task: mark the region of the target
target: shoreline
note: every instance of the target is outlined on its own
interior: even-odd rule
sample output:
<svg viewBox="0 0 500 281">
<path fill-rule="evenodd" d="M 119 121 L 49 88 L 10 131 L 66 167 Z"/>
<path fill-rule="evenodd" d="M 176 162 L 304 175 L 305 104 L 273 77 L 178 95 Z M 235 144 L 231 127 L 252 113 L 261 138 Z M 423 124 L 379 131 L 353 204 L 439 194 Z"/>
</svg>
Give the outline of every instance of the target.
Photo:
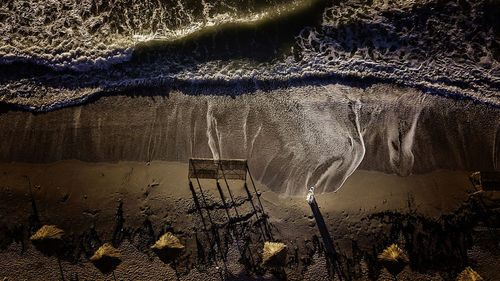
<svg viewBox="0 0 500 281">
<path fill-rule="evenodd" d="M 500 280 L 500 20 L 500 0 L 337 1 L 261 0 L 59 1 L 8 0 L 0 9 L 0 133 L 0 281 L 25 280 L 137 280 L 234 281 L 238 280 L 335 281 L 429 281 Z"/>
<path fill-rule="evenodd" d="M 0 153 L 0 162 L 30 162 L 39 163 L 70 159 L 92 162 L 137 161 L 186 161 L 192 157 L 214 157 L 247 159 L 256 177 L 275 191 L 290 194 L 303 194 L 308 186 L 317 185 L 319 190 L 334 191 L 355 169 L 372 170 L 402 175 L 421 174 L 440 169 L 459 170 L 497 170 L 500 165 L 500 119 L 500 110 L 466 101 L 460 101 L 434 96 L 423 96 L 420 91 L 378 85 L 365 90 L 337 85 L 329 85 L 321 88 L 308 87 L 233 97 L 219 96 L 191 96 L 176 92 L 167 97 L 121 96 L 105 97 L 87 105 L 65 108 L 51 112 L 36 114 L 18 111 L 10 111 L 0 114 L 0 137 L 3 141 Z"/>
</svg>

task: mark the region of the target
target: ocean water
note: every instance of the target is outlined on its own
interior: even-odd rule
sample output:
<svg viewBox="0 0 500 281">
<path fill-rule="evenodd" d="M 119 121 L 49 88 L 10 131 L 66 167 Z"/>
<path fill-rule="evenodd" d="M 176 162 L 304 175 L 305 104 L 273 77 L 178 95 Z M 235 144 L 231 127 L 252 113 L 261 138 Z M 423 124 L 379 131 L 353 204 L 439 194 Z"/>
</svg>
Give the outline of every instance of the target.
<svg viewBox="0 0 500 281">
<path fill-rule="evenodd" d="M 303 194 L 313 184 L 319 192 L 337 191 L 356 169 L 373 170 L 405 176 L 442 169 L 479 170 L 498 170 L 500 155 L 500 23 L 500 2 L 496 0 L 383 1 L 203 0 L 176 1 L 172 0 L 53 0 L 4 0 L 0 6 L 0 103 L 24 109 L 0 115 L 0 161 L 50 162 L 65 159 L 78 159 L 86 161 L 186 161 L 191 157 L 247 158 L 257 179 L 277 192 L 288 194 Z M 92 101 L 89 107 L 68 107 Z"/>
<path fill-rule="evenodd" d="M 93 96 L 138 91 L 156 93 L 171 89 L 190 94 L 236 95 L 289 87 L 343 83 L 367 84 L 377 82 L 417 88 L 427 94 L 442 95 L 458 99 L 470 99 L 495 106 L 500 105 L 500 24 L 498 20 L 500 5 L 497 0 L 442 0 L 436 1 L 414 0 L 323 1 L 265 0 L 254 1 L 218 0 L 109 0 L 57 0 L 52 1 L 30 0 L 4 0 L 0 6 L 0 101 L 34 111 L 45 111 L 85 101 Z"/>
</svg>

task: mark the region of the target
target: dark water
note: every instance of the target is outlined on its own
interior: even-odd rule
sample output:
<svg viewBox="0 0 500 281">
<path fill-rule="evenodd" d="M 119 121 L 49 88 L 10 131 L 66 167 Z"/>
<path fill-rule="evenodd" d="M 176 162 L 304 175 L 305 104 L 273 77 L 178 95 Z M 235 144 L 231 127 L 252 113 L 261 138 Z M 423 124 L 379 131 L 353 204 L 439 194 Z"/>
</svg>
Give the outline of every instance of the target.
<svg viewBox="0 0 500 281">
<path fill-rule="evenodd" d="M 204 94 L 231 95 L 254 92 L 259 89 L 274 89 L 300 85 L 339 83 L 346 81 L 383 82 L 419 88 L 425 92 L 461 98 L 468 98 L 499 106 L 500 72 L 500 25 L 497 17 L 500 5 L 496 0 L 405 1 L 381 0 L 359 1 L 300 1 L 278 0 L 243 1 L 228 0 L 152 1 L 100 1 L 94 0 L 40 1 L 4 0 L 0 8 L 0 101 L 35 110 L 46 110 L 81 102 L 96 94 L 155 89 L 160 95 L 163 89 L 173 87 L 189 94 Z"/>
</svg>

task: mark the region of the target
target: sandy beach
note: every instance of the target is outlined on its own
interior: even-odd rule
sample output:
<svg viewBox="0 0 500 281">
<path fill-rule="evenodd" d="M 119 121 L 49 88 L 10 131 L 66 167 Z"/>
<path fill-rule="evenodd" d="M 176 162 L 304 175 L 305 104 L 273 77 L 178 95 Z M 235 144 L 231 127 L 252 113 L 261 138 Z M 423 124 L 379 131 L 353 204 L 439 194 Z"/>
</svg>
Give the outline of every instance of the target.
<svg viewBox="0 0 500 281">
<path fill-rule="evenodd" d="M 431 96 L 422 97 L 418 91 L 386 85 L 376 85 L 363 90 L 340 85 L 329 85 L 312 96 L 310 86 L 235 97 L 196 96 L 174 93 L 168 97 L 123 95 L 103 97 L 87 104 L 36 114 L 6 107 L 0 117 L 2 144 L 0 148 L 0 240 L 2 260 L 0 271 L 10 279 L 46 280 L 62 278 L 60 267 L 66 279 L 91 280 L 105 278 L 88 260 L 99 246 L 108 241 L 124 253 L 123 263 L 115 270 L 116 278 L 126 280 L 151 280 L 164 273 L 168 280 L 178 276 L 180 280 L 219 279 L 218 266 L 228 280 L 250 279 L 331 280 L 334 275 L 316 219 L 305 199 L 309 186 L 316 186 L 316 200 L 346 280 L 387 280 L 393 278 L 376 257 L 392 243 L 399 244 L 409 257 L 409 264 L 399 275 L 397 280 L 452 280 L 468 265 L 485 277 L 495 281 L 498 264 L 497 210 L 483 207 L 469 178 L 473 171 L 495 170 L 499 162 L 498 122 L 500 114 L 496 109 L 470 101 Z M 201 180 L 203 197 L 194 179 L 192 193 L 188 179 L 188 160 L 192 157 L 246 159 L 261 196 L 262 212 L 254 194 L 252 207 L 242 182 L 229 181 L 234 203 L 221 180 L 226 205 L 222 201 L 214 180 Z M 46 257 L 31 245 L 29 237 L 45 224 L 56 225 L 65 231 L 59 267 L 55 257 Z M 177 235 L 186 248 L 173 266 L 162 263 L 150 248 L 166 231 Z M 262 249 L 265 241 L 278 241 L 287 245 L 288 253 L 284 267 L 277 271 L 262 266 Z"/>
<path fill-rule="evenodd" d="M 78 276 L 79 280 L 93 280 L 104 278 L 87 259 L 101 242 L 114 241 L 125 254 L 124 261 L 115 272 L 118 279 L 148 280 L 162 271 L 166 279 L 172 279 L 176 271 L 159 261 L 149 248 L 163 232 L 173 231 L 187 247 L 176 268 L 181 280 L 207 279 L 218 278 L 213 265 L 203 261 L 203 251 L 198 243 L 203 243 L 205 252 L 211 249 L 205 238 L 199 215 L 195 208 L 187 177 L 187 163 L 154 161 L 150 163 L 140 162 L 91 163 L 72 160 L 43 164 L 12 163 L 0 165 L 2 229 L 2 270 L 10 280 L 60 279 L 56 259 L 43 256 L 27 240 L 28 234 L 44 224 L 56 224 L 67 232 L 62 268 L 67 279 Z M 444 170 L 415 176 L 403 177 L 371 171 L 360 170 L 355 172 L 337 193 L 318 195 L 317 200 L 338 252 L 346 262 L 346 270 L 351 271 L 354 280 L 384 279 L 385 274 L 376 261 L 377 252 L 393 242 L 416 246 L 414 255 L 430 254 L 401 273 L 405 280 L 446 280 L 450 276 L 444 276 L 437 266 L 429 263 L 441 263 L 451 269 L 460 270 L 460 263 L 475 263 L 480 274 L 495 280 L 493 269 L 498 265 L 498 254 L 486 248 L 476 248 L 476 257 L 466 250 L 470 242 L 466 236 L 472 233 L 474 211 L 468 204 L 469 193 L 473 190 L 468 178 L 469 172 Z M 258 188 L 262 193 L 261 199 L 274 239 L 286 243 L 291 250 L 285 271 L 290 280 L 318 280 L 321 275 L 328 281 L 328 271 L 318 238 L 319 233 L 307 202 L 303 196 L 283 196 L 260 184 Z M 227 256 L 231 275 L 258 278 L 275 278 L 259 266 L 258 261 L 263 241 L 254 215 L 241 222 L 240 231 L 229 230 L 230 226 L 213 181 L 203 180 L 201 184 L 209 202 L 214 223 L 218 225 Z M 231 180 L 230 185 L 236 199 L 240 216 L 244 217 L 252 212 L 241 182 Z M 241 235 L 239 243 L 250 241 L 249 250 L 255 259 L 253 265 L 247 253 L 237 251 L 235 232 Z M 439 260 L 445 248 L 441 243 L 450 244 L 460 256 L 455 256 L 453 261 Z M 406 225 L 409 221 L 423 229 L 414 228 L 410 233 Z M 446 239 L 436 245 L 433 239 Z M 488 263 L 477 255 L 488 256 Z M 431 227 L 432 232 L 424 234 Z"/>
<path fill-rule="evenodd" d="M 500 20 L 500 0 L 258 0 L 133 0 L 66 0 L 62 1 L 4 0 L 0 7 L 0 281 L 35 280 L 191 280 L 476 281 L 500 281 Z"/>
</svg>

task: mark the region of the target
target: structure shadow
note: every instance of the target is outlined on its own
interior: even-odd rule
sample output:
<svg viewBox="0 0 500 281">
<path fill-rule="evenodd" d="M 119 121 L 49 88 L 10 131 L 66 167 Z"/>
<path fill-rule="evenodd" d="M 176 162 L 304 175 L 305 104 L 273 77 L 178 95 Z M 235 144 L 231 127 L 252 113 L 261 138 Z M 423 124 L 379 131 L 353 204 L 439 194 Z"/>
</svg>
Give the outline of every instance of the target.
<svg viewBox="0 0 500 281">
<path fill-rule="evenodd" d="M 337 276 L 338 280 L 342 281 L 347 279 L 342 269 L 342 266 L 340 262 L 339 257 L 334 247 L 333 240 L 326 226 L 326 224 L 315 199 L 313 197 L 312 200 L 309 204 L 313 213 L 317 225 L 324 244 L 327 260 L 330 263 L 329 270 L 331 270 L 330 265 L 333 269 L 333 273 Z"/>
</svg>

